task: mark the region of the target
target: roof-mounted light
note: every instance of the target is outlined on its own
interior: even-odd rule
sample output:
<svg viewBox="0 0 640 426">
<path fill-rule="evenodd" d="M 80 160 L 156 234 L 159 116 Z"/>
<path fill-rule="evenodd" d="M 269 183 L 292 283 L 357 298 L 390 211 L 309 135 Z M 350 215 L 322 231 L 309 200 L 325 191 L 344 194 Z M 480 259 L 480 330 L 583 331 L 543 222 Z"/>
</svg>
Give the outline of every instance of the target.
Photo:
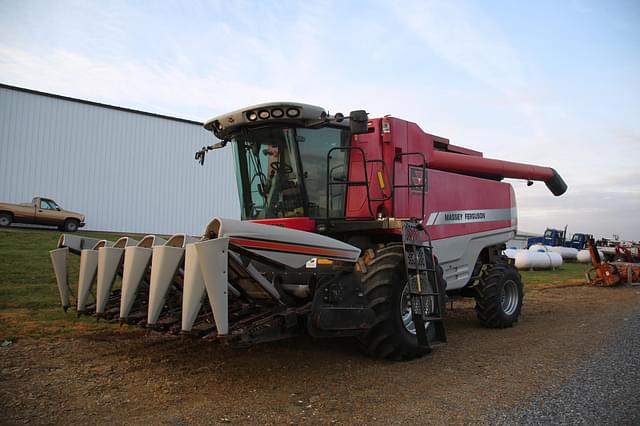
<svg viewBox="0 0 640 426">
<path fill-rule="evenodd" d="M 274 108 L 271 112 L 271 116 L 274 118 L 279 118 L 283 117 L 284 113 L 284 111 L 280 108 Z"/>
<path fill-rule="evenodd" d="M 300 110 L 296 108 L 288 108 L 286 112 L 287 116 L 293 118 L 298 117 L 300 114 Z"/>
<path fill-rule="evenodd" d="M 271 116 L 270 115 L 269 111 L 265 110 L 260 110 L 258 113 L 259 118 L 262 119 L 267 119 Z"/>
<path fill-rule="evenodd" d="M 251 112 L 247 112 L 247 119 L 250 121 L 256 121 L 258 117 L 257 113 L 254 111 L 249 111 Z"/>
</svg>

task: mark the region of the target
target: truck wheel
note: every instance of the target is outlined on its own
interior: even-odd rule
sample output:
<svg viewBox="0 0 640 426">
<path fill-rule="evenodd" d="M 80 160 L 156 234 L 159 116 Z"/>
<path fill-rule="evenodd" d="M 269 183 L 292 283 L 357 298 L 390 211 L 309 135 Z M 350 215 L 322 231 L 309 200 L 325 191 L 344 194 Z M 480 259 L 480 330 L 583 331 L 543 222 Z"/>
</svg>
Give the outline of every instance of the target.
<svg viewBox="0 0 640 426">
<path fill-rule="evenodd" d="M 10 214 L 6 213 L 0 213 L 0 227 L 5 227 L 9 226 L 12 222 L 12 217 Z"/>
<path fill-rule="evenodd" d="M 375 323 L 360 339 L 361 346 L 366 353 L 371 356 L 396 360 L 410 360 L 424 355 L 430 352 L 426 348 L 419 346 L 415 332 L 415 326 L 412 320 L 410 303 L 408 296 L 402 245 L 396 244 L 391 244 L 374 252 L 374 257 L 368 261 L 361 279 L 370 308 L 374 310 L 376 317 Z M 432 340 L 435 336 L 435 327 L 427 322 L 427 335 Z M 438 266 L 437 270 L 438 278 L 444 283 L 442 275 L 442 268 Z M 433 282 L 433 272 L 429 277 L 429 281 Z"/>
<path fill-rule="evenodd" d="M 477 292 L 475 296 L 477 317 L 484 326 L 491 328 L 503 328 L 510 327 L 517 322 L 520 314 L 524 295 L 523 286 L 520 275 L 517 270 L 513 266 L 506 264 L 495 264 L 487 267 L 483 273 L 479 283 L 475 288 Z"/>
<path fill-rule="evenodd" d="M 63 227 L 65 232 L 75 232 L 78 230 L 79 226 L 79 222 L 75 220 L 71 219 L 67 219 L 64 223 Z"/>
</svg>

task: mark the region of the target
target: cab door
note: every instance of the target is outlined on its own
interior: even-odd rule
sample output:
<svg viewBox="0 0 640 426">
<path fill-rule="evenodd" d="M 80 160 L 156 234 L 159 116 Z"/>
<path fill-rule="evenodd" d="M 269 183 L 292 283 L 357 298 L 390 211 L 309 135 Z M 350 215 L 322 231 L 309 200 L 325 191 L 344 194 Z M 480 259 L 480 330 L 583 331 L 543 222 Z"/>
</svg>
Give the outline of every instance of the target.
<svg viewBox="0 0 640 426">
<path fill-rule="evenodd" d="M 35 223 L 42 224 L 58 224 L 65 218 L 61 218 L 62 214 L 57 208 L 57 205 L 49 200 L 45 199 L 39 199 L 39 205 L 36 206 L 36 210 Z"/>
</svg>

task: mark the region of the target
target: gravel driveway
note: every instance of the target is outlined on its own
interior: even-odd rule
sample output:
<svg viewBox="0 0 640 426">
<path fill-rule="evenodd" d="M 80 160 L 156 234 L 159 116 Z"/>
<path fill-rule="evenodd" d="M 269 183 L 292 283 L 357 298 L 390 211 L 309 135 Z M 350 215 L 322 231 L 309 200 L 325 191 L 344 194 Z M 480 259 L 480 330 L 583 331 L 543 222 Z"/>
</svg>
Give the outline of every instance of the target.
<svg viewBox="0 0 640 426">
<path fill-rule="evenodd" d="M 620 327 L 614 334 L 605 340 L 598 351 L 581 364 L 574 375 L 557 389 L 541 392 L 530 404 L 524 404 L 511 412 L 502 414 L 495 413 L 482 419 L 488 423 L 503 425 L 521 424 L 526 425 L 548 424 L 577 425 L 640 425 L 640 309 L 636 309 L 624 317 Z"/>
</svg>

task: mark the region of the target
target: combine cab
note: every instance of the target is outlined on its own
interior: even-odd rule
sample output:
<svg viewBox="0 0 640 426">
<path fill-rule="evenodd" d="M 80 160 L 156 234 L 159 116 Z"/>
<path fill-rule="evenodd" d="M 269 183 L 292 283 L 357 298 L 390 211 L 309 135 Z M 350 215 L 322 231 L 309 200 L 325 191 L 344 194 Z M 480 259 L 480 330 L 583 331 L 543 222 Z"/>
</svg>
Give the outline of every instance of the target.
<svg viewBox="0 0 640 426">
<path fill-rule="evenodd" d="M 445 343 L 444 308 L 447 297 L 474 297 L 479 320 L 487 327 L 511 327 L 519 318 L 523 297 L 520 275 L 501 255 L 504 243 L 515 236 L 517 221 L 515 196 L 511 185 L 500 181 L 505 177 L 543 181 L 556 196 L 566 192 L 566 185 L 554 169 L 484 158 L 482 153 L 450 144 L 447 139 L 425 133 L 416 124 L 388 116 L 369 120 L 365 111 L 331 115 L 320 107 L 294 103 L 267 103 L 218 116 L 204 124 L 220 141 L 195 153 L 202 164 L 209 150 L 234 149 L 242 220 L 213 218 L 199 239 L 177 234 L 164 241 L 151 235 L 137 242 L 126 238 L 112 243 L 63 235 L 51 254 L 63 306 L 71 304 L 66 274 L 66 255 L 70 251 L 80 255 L 80 273 L 76 302 L 78 312 L 153 328 L 204 337 L 242 347 L 305 333 L 315 337 L 354 336 L 368 354 L 382 358 L 409 359 L 428 353 L 434 345 Z M 115 276 L 122 275 L 121 289 L 113 289 Z M 89 300 L 93 281 L 97 290 L 94 302 Z"/>
</svg>

